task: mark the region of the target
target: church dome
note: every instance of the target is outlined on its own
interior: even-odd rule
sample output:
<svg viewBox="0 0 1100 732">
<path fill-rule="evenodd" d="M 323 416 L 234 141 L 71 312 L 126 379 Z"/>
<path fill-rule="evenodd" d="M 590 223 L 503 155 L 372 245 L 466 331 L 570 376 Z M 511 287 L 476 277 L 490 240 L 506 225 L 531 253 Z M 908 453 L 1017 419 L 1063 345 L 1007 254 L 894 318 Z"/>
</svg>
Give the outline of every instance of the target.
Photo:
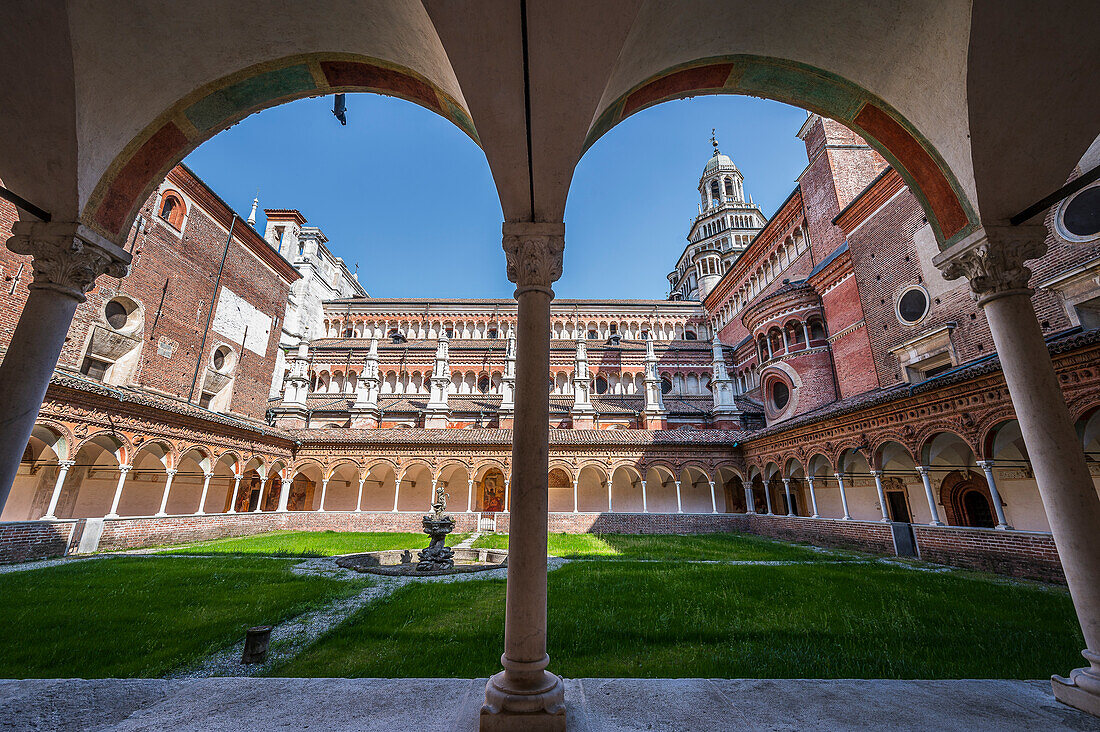
<svg viewBox="0 0 1100 732">
<path fill-rule="evenodd" d="M 703 175 L 707 176 L 719 170 L 739 171 L 730 157 L 715 150 L 715 154 L 710 158 L 705 167 Z"/>
</svg>

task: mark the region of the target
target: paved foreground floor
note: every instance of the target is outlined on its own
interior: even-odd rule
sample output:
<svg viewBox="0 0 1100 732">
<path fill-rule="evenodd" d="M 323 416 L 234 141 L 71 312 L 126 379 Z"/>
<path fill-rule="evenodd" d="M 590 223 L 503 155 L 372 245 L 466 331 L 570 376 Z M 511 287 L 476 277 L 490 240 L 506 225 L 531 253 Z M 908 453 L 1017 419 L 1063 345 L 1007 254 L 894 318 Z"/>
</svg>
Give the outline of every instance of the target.
<svg viewBox="0 0 1100 732">
<path fill-rule="evenodd" d="M 600 730 L 985 730 L 1100 731 L 1100 720 L 1055 702 L 1048 681 L 716 680 L 579 679 L 566 681 L 570 730 L 576 732 Z M 443 679 L 297 679 L 239 678 L 118 680 L 48 680 L 0 681 L 0 730 L 264 730 L 360 730 L 475 731 L 485 680 Z"/>
</svg>

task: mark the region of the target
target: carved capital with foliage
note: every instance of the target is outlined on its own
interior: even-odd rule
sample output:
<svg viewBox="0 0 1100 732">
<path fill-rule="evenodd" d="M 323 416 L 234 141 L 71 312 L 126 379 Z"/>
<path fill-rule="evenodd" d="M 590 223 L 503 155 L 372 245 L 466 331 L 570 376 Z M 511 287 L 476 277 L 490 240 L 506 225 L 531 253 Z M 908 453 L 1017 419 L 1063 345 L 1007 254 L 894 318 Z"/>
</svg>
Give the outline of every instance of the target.
<svg viewBox="0 0 1100 732">
<path fill-rule="evenodd" d="M 69 222 L 39 222 L 19 221 L 14 224 L 12 236 L 7 240 L 7 247 L 16 254 L 31 255 L 34 278 L 29 288 L 55 290 L 82 302 L 86 301 L 86 293 L 94 287 L 96 278 L 104 274 L 114 277 L 125 277 L 132 258 L 129 253 L 79 223 Z"/>
<path fill-rule="evenodd" d="M 1024 226 L 989 226 L 979 230 L 956 245 L 933 258 L 933 263 L 942 270 L 945 279 L 968 278 L 974 298 L 982 303 L 1006 294 L 1027 291 L 1032 271 L 1023 262 L 1043 256 L 1047 251 L 1045 226 Z"/>
<path fill-rule="evenodd" d="M 507 260 L 507 275 L 509 280 L 517 284 L 517 296 L 526 290 L 535 289 L 552 293 L 550 286 L 562 275 L 564 243 L 564 223 L 525 222 L 504 222 L 503 227 L 503 247 Z"/>
</svg>

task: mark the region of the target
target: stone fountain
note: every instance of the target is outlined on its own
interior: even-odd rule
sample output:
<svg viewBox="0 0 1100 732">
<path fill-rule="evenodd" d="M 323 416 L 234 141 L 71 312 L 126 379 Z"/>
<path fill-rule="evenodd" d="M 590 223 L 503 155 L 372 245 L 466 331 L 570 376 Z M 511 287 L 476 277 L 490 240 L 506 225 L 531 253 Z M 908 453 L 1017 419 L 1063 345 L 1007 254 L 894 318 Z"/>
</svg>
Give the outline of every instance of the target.
<svg viewBox="0 0 1100 732">
<path fill-rule="evenodd" d="M 419 559 L 417 570 L 421 572 L 450 570 L 454 568 L 454 551 L 445 545 L 446 536 L 454 530 L 455 524 L 454 518 L 444 514 L 448 495 L 440 484 L 435 491 L 435 499 L 432 505 L 433 512 L 424 516 L 422 523 L 424 532 L 430 536 L 430 544 L 426 549 L 418 553 Z"/>
</svg>

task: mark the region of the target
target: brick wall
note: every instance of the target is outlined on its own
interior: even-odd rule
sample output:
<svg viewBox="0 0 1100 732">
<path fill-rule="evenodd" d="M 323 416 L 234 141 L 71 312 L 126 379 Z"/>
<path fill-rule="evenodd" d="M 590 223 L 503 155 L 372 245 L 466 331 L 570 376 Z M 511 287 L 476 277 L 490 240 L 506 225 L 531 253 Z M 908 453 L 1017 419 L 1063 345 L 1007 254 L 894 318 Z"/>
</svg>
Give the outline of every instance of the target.
<svg viewBox="0 0 1100 732">
<path fill-rule="evenodd" d="M 159 194 L 152 195 L 139 211 L 146 221 L 144 234 L 133 228 L 122 245 L 134 254 L 130 274 L 124 278 L 100 277 L 85 303 L 78 307 L 58 364 L 79 370 L 87 348 L 89 336 L 95 324 L 106 325 L 102 308 L 114 297 L 123 295 L 139 303 L 144 312 L 140 358 L 127 383 L 188 399 L 200 355 L 201 363 L 194 399 L 197 404 L 207 365 L 216 346 L 227 343 L 237 355 L 231 401 L 225 410 L 261 419 L 265 416 L 278 345 L 279 333 L 293 271 L 276 272 L 248 247 L 268 246 L 240 220 L 227 255 L 218 298 L 228 289 L 273 320 L 263 355 L 244 348 L 240 342 L 211 328 L 201 355 L 200 348 L 229 231 L 216 218 L 228 218 L 223 204 L 187 171 L 177 168 L 171 172 L 167 186 L 182 190 L 184 181 L 214 202 L 208 211 L 191 198 L 182 231 L 178 231 L 154 213 Z M 0 271 L 4 280 L 0 289 L 0 348 L 7 345 L 26 299 L 31 278 L 31 257 L 16 255 L 0 245 Z M 16 209 L 0 201 L 0 240 L 6 240 L 16 217 Z"/>
<path fill-rule="evenodd" d="M 1046 533 L 953 527 L 940 527 L 913 525 L 920 557 L 927 561 L 1018 577 L 1062 584 L 1066 582 L 1052 536 Z"/>
<path fill-rule="evenodd" d="M 76 522 L 72 521 L 45 522 L 33 521 L 9 522 L 0 523 L 0 563 L 17 562 L 66 555 Z"/>
<path fill-rule="evenodd" d="M 767 537 L 828 547 L 859 550 L 878 554 L 895 555 L 894 545 L 890 527 L 879 522 L 849 521 L 834 519 L 813 519 L 798 517 L 757 515 L 745 516 L 748 520 L 743 531 Z"/>
</svg>

